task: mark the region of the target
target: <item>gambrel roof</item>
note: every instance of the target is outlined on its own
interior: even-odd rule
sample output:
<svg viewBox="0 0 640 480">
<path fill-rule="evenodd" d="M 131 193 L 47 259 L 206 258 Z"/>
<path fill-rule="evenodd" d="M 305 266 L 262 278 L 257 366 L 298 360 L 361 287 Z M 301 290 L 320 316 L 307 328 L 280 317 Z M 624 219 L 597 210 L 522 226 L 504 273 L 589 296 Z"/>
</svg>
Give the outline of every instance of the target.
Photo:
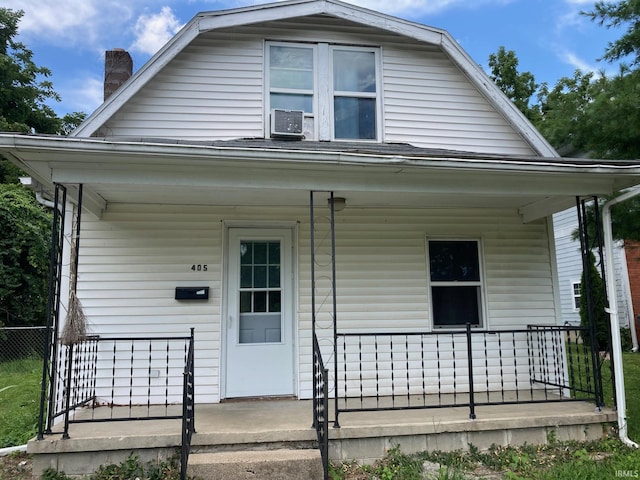
<svg viewBox="0 0 640 480">
<path fill-rule="evenodd" d="M 293 0 L 265 5 L 197 14 L 178 34 L 86 120 L 70 137 L 0 134 L 0 152 L 50 190 L 55 182 L 67 185 L 83 184 L 84 208 L 100 218 L 109 203 L 135 204 L 140 203 L 186 205 L 307 206 L 309 190 L 330 190 L 349 198 L 350 206 L 399 208 L 436 207 L 510 209 L 519 213 L 524 222 L 535 221 L 575 204 L 575 196 L 604 195 L 640 183 L 640 164 L 630 161 L 562 159 L 521 113 L 445 31 L 396 18 L 334 0 Z M 183 51 L 188 58 L 191 46 L 209 35 L 196 49 L 207 62 L 212 44 L 229 35 L 229 43 L 236 46 L 235 27 L 251 35 L 256 46 L 252 107 L 239 124 L 264 114 L 261 103 L 263 92 L 262 26 L 268 24 L 274 33 L 284 22 L 299 23 L 304 27 L 323 19 L 337 28 L 354 25 L 375 43 L 379 36 L 394 37 L 395 52 L 404 55 L 407 44 L 419 45 L 402 59 L 410 69 L 416 61 L 430 62 L 434 57 L 418 58 L 424 50 L 437 53 L 436 61 L 447 65 L 473 97 L 454 98 L 458 109 L 467 108 L 473 99 L 482 101 L 482 113 L 463 120 L 476 127 L 486 118 L 481 115 L 489 112 L 523 149 L 494 151 L 493 138 L 484 139 L 490 147 L 482 151 L 456 147 L 455 140 L 465 140 L 468 129 L 449 130 L 446 137 L 439 129 L 440 116 L 413 129 L 403 121 L 407 110 L 395 109 L 396 135 L 382 142 L 360 141 L 278 141 L 274 138 L 216 134 L 207 106 L 199 121 L 208 128 L 202 135 L 190 135 L 194 129 L 191 117 L 213 91 L 208 90 L 185 106 L 175 90 L 163 89 L 167 70 L 189 73 L 193 62 L 173 60 Z M 165 118 L 155 110 L 157 98 L 183 108 L 161 129 L 147 128 L 149 123 Z M 235 87 L 236 76 L 219 76 L 216 93 L 223 96 Z M 427 130 L 441 142 L 414 144 L 415 130 Z M 426 81 L 419 70 L 401 101 L 414 102 L 412 89 Z M 210 68 L 194 80 L 208 86 L 217 70 Z M 180 77 L 173 83 L 191 95 L 191 85 Z M 418 117 L 433 104 L 425 101 L 416 108 Z M 224 60 L 239 63 L 236 48 Z M 459 91 L 443 89 L 446 102 Z M 239 89 L 233 102 L 244 99 L 245 91 Z M 156 96 L 143 96 L 156 83 Z M 132 105 L 141 108 L 147 116 L 137 116 Z M 118 132 L 106 127 L 121 122 Z M 178 126 L 186 136 L 172 135 Z M 225 115 L 216 125 L 224 130 Z M 450 115 L 449 102 L 440 108 Z M 435 89 L 451 78 L 445 75 Z M 402 69 L 394 79 L 404 80 Z M 263 133 L 261 119 L 256 130 Z M 452 116 L 452 124 L 462 117 Z"/>
<path fill-rule="evenodd" d="M 265 22 L 317 15 L 329 16 L 407 37 L 439 48 L 465 75 L 477 89 L 505 118 L 514 130 L 518 132 L 538 155 L 557 157 L 557 153 L 525 117 L 488 77 L 448 33 L 444 30 L 408 21 L 336 0 L 291 0 L 269 4 L 226 10 L 199 13 L 188 23 L 127 82 L 88 118 L 71 136 L 91 136 L 140 90 L 164 67 L 201 34 L 217 29 L 256 24 Z"/>
</svg>

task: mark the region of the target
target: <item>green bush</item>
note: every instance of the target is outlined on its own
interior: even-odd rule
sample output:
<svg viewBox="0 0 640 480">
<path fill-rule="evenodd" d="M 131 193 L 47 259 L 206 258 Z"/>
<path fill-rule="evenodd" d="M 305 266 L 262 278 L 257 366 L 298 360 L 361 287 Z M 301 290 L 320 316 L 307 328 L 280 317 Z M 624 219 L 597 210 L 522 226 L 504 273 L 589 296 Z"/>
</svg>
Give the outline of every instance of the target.
<svg viewBox="0 0 640 480">
<path fill-rule="evenodd" d="M 595 256 L 591 250 L 589 253 L 589 266 L 587 270 L 582 272 L 581 283 L 580 314 L 581 327 L 585 329 L 581 333 L 584 344 L 591 344 L 591 333 L 589 321 L 589 310 L 587 304 L 588 292 L 587 285 L 587 278 L 589 279 L 591 295 L 593 306 L 594 319 L 596 339 L 596 350 L 601 351 L 609 349 L 609 315 L 605 312 L 606 302 L 604 284 L 596 266 Z"/>
</svg>

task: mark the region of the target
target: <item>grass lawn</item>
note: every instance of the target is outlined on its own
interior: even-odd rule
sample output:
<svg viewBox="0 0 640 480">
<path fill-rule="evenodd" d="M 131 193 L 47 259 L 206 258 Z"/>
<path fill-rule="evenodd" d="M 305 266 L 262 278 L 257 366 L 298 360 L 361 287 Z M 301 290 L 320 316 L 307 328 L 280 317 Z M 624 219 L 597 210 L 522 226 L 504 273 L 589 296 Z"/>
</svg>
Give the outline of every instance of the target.
<svg viewBox="0 0 640 480">
<path fill-rule="evenodd" d="M 40 389 L 42 370 L 42 360 L 38 358 L 31 358 L 0 363 L 0 448 L 24 444 L 36 435 L 39 409 Z"/>
<path fill-rule="evenodd" d="M 638 443 L 640 440 L 640 353 L 625 353 L 623 356 L 627 409 L 628 423 L 628 433 L 630 438 Z"/>
</svg>

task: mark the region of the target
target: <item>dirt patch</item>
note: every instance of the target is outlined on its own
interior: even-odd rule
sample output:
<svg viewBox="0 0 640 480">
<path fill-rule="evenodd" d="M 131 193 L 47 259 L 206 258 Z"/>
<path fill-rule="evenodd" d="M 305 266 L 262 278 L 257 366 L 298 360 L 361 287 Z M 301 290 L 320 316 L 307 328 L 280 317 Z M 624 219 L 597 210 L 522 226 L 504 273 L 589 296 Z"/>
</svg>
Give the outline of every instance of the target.
<svg viewBox="0 0 640 480">
<path fill-rule="evenodd" d="M 22 452 L 17 452 L 15 453 L 0 457 L 0 480 L 32 480 L 32 464 L 30 456 Z"/>
</svg>

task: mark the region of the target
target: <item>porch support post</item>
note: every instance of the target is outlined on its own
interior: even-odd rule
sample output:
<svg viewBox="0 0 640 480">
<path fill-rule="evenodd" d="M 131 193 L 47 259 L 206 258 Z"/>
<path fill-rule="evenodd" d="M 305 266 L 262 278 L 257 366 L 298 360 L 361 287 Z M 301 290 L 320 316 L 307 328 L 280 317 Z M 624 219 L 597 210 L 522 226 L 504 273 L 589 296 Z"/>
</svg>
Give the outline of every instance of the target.
<svg viewBox="0 0 640 480">
<path fill-rule="evenodd" d="M 62 260 L 66 204 L 66 189 L 63 185 L 55 184 L 54 191 L 54 206 L 51 236 L 49 274 L 49 288 L 47 304 L 45 340 L 43 355 L 43 366 L 37 439 L 42 441 L 45 433 L 51 433 L 55 405 L 56 379 L 57 337 L 59 318 L 61 281 L 62 273 Z M 47 412 L 46 425 L 45 424 L 45 407 Z"/>
<path fill-rule="evenodd" d="M 618 316 L 616 291 L 615 290 L 615 272 L 613 264 L 613 240 L 610 208 L 616 204 L 636 196 L 640 195 L 640 188 L 636 188 L 625 193 L 605 203 L 603 207 L 602 213 L 604 232 L 604 241 L 607 258 L 609 260 L 606 264 L 606 272 L 608 279 L 607 283 L 609 292 L 609 307 L 608 312 L 610 316 L 610 322 L 612 338 L 612 360 L 615 360 L 614 380 L 617 393 L 617 408 L 619 437 L 625 443 L 630 446 L 638 448 L 638 444 L 630 440 L 628 437 L 626 413 L 626 402 L 620 331 Z"/>
<path fill-rule="evenodd" d="M 585 296 L 587 306 L 588 326 L 590 341 L 591 360 L 593 369 L 594 392 L 597 412 L 601 411 L 603 405 L 603 401 L 601 377 L 601 367 L 598 355 L 597 340 L 597 332 L 595 322 L 595 305 L 593 304 L 591 278 L 589 274 L 590 266 L 590 256 L 591 248 L 588 230 L 586 206 L 585 201 L 576 196 L 578 216 L 583 272 L 585 291 L 580 293 Z M 596 196 L 594 198 L 595 208 L 598 208 Z"/>
<path fill-rule="evenodd" d="M 83 189 L 83 185 L 79 183 L 78 190 L 77 209 L 75 229 L 74 248 L 74 257 L 72 260 L 72 268 L 76 270 L 70 272 L 72 279 L 71 286 L 73 295 L 77 294 L 77 276 L 79 253 L 81 221 Z M 72 374 L 73 366 L 74 344 L 69 344 L 67 350 L 67 363 L 66 382 L 64 392 L 65 409 L 64 422 L 64 431 L 62 437 L 64 439 L 70 438 L 69 433 L 69 424 L 70 404 L 72 393 Z"/>
<path fill-rule="evenodd" d="M 312 393 L 314 401 L 317 397 L 317 388 L 315 379 L 317 378 L 317 369 L 313 351 L 313 347 L 316 337 L 316 319 L 315 280 L 315 233 L 314 210 L 314 192 L 310 190 L 310 237 L 311 285 L 311 297 L 312 319 L 312 365 L 313 391 Z M 312 413 L 313 417 L 312 422 L 312 428 L 317 428 L 316 421 L 315 407 Z"/>
<path fill-rule="evenodd" d="M 337 337 L 337 304 L 336 281 L 335 243 L 335 219 L 334 196 L 333 190 L 330 194 L 330 211 L 331 249 L 332 277 L 333 322 L 334 374 L 334 401 L 335 417 L 334 428 L 339 428 L 340 426 L 338 420 L 339 407 L 338 396 L 338 360 Z"/>
</svg>

